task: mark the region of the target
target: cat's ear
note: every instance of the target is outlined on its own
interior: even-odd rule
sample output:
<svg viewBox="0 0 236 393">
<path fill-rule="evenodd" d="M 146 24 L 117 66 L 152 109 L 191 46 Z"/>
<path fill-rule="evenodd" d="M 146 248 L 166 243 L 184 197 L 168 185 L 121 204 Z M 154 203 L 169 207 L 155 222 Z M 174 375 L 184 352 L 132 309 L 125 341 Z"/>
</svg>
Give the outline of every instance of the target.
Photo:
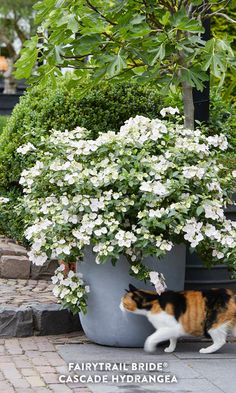
<svg viewBox="0 0 236 393">
<path fill-rule="evenodd" d="M 137 291 L 137 288 L 131 284 L 129 284 L 129 290 L 132 292 Z"/>
</svg>

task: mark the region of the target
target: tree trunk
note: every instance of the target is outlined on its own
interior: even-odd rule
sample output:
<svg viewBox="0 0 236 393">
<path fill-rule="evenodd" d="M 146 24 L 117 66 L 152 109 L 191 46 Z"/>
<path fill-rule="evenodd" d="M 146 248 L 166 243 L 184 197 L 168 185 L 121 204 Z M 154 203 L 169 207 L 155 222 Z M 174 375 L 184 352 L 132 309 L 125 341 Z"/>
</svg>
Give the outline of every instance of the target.
<svg viewBox="0 0 236 393">
<path fill-rule="evenodd" d="M 185 81 L 183 81 L 182 84 L 182 95 L 184 107 L 184 114 L 185 120 L 184 124 L 185 128 L 192 129 L 193 131 L 194 127 L 194 109 L 193 96 L 192 87 Z"/>
<path fill-rule="evenodd" d="M 4 78 L 4 87 L 3 94 L 15 94 L 16 92 L 16 81 L 13 75 L 13 60 L 11 59 L 7 59 L 8 61 L 8 70 L 3 74 Z"/>
</svg>

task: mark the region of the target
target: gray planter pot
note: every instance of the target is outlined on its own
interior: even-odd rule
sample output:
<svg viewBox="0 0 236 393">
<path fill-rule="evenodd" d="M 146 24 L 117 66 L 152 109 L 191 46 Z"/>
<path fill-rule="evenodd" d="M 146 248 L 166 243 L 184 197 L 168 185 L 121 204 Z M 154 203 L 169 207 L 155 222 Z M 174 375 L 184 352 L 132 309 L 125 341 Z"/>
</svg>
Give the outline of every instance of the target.
<svg viewBox="0 0 236 393">
<path fill-rule="evenodd" d="M 147 336 L 153 332 L 153 328 L 144 316 L 122 313 L 119 307 L 121 298 L 130 283 L 140 288 L 154 290 L 150 283 L 144 284 L 129 275 L 129 264 L 125 257 L 121 256 L 115 267 L 109 262 L 98 266 L 95 262 L 95 255 L 89 247 L 85 252 L 83 262 L 77 263 L 77 270 L 82 273 L 87 284 L 90 285 L 91 290 L 88 301 L 88 311 L 86 315 L 80 314 L 81 323 L 84 331 L 89 339 L 98 344 L 121 347 L 142 347 Z M 183 290 L 184 286 L 185 272 L 186 249 L 184 245 L 176 245 L 163 259 L 159 260 L 157 258 L 149 257 L 145 258 L 145 264 L 152 269 L 164 274 L 168 288 L 174 290 Z"/>
</svg>

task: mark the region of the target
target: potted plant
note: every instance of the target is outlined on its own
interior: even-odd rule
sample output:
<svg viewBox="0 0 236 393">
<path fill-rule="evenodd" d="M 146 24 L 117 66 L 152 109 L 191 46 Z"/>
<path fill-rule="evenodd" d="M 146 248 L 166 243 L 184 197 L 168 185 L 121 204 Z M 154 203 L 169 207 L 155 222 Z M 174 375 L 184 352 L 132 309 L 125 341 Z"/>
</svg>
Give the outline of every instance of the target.
<svg viewBox="0 0 236 393">
<path fill-rule="evenodd" d="M 157 270 L 165 274 L 167 285 L 170 289 L 181 290 L 184 284 L 185 260 L 184 242 L 201 254 L 209 265 L 224 259 L 235 272 L 236 233 L 235 224 L 224 217 L 223 206 L 229 202 L 234 184 L 231 175 L 221 177 L 221 167 L 217 166 L 216 157 L 218 150 L 223 151 L 227 149 L 227 140 L 224 135 L 206 136 L 198 129 L 194 131 L 170 120 L 162 120 L 171 113 L 176 115 L 178 108 L 163 108 L 161 112 L 161 118 L 152 120 L 141 115 L 127 120 L 118 133 L 112 132 L 102 133 L 93 141 L 89 131 L 79 127 L 72 131 L 53 131 L 49 137 L 42 139 L 41 146 L 37 149 L 30 143 L 17 149 L 19 154 L 37 154 L 36 164 L 22 173 L 20 182 L 24 188 L 24 203 L 28 215 L 25 236 L 32 244 L 29 257 L 35 264 L 42 264 L 50 257 L 71 261 L 79 260 L 78 267 L 91 291 L 88 297 L 88 313 L 80 319 L 88 337 L 101 344 L 139 346 L 150 332 L 148 323 L 141 318 L 132 316 L 128 319 L 119 310 L 120 297 L 129 282 L 137 283 L 136 279 L 149 280 L 150 271 Z M 64 291 L 60 298 L 72 295 L 73 290 L 67 280 L 68 291 Z M 76 306 L 80 308 L 80 298 Z"/>
</svg>

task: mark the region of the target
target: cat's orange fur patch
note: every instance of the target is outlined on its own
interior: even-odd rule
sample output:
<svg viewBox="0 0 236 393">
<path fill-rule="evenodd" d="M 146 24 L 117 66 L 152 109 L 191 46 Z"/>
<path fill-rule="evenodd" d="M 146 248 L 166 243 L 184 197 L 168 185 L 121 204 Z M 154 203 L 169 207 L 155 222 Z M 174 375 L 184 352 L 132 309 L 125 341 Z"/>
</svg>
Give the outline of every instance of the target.
<svg viewBox="0 0 236 393">
<path fill-rule="evenodd" d="M 156 300 L 151 303 L 153 303 L 152 307 L 150 311 L 152 312 L 150 313 L 155 313 L 153 314 L 161 312 L 162 310 L 158 301 Z"/>
<path fill-rule="evenodd" d="M 169 302 L 166 306 L 164 311 L 168 314 L 170 315 L 174 315 L 174 309 L 172 304 L 170 303 Z"/>
<path fill-rule="evenodd" d="M 227 323 L 229 328 L 233 328 L 236 324 L 236 298 L 234 292 L 230 290 L 227 290 L 228 295 L 230 295 L 230 299 L 226 310 L 219 311 L 216 321 L 212 326 L 212 328 L 216 328 L 223 324 Z"/>
<path fill-rule="evenodd" d="M 136 302 L 132 299 L 132 297 L 128 295 L 127 295 L 125 296 L 124 296 L 122 300 L 123 304 L 123 305 L 128 311 L 132 311 L 134 312 L 137 308 Z"/>
<path fill-rule="evenodd" d="M 182 325 L 186 333 L 193 335 L 199 336 L 204 334 L 204 326 L 203 322 L 206 316 L 205 300 L 200 292 L 196 291 L 187 291 L 182 293 L 185 297 L 187 306 L 186 311 L 183 315 L 180 316 L 179 321 Z"/>
</svg>

